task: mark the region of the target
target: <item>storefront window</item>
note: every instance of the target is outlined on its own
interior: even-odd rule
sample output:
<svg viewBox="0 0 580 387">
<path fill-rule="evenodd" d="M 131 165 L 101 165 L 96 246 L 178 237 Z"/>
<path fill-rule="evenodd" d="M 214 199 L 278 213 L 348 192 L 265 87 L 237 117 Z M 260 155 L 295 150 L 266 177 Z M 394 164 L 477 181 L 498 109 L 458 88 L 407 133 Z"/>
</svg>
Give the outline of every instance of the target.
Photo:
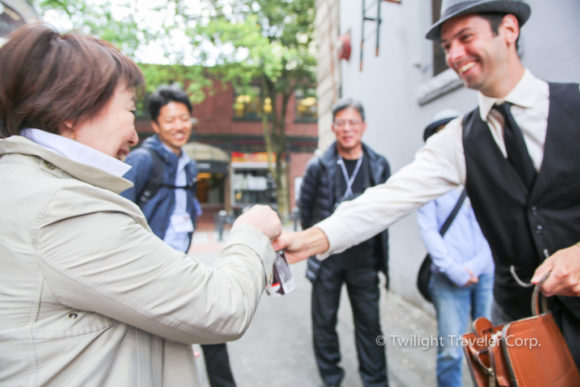
<svg viewBox="0 0 580 387">
<path fill-rule="evenodd" d="M 240 119 L 259 120 L 262 116 L 262 112 L 270 113 L 272 110 L 272 105 L 270 97 L 263 99 L 260 95 L 260 91 L 259 87 L 255 86 L 250 88 L 243 93 L 236 92 L 234 98 L 234 104 L 233 106 L 235 119 Z"/>
<path fill-rule="evenodd" d="M 268 204 L 275 207 L 276 199 L 276 186 L 268 167 L 268 154 L 264 152 L 249 153 L 231 152 L 232 181 L 232 204 L 235 213 L 243 208 L 257 203 Z M 275 162 L 275 157 L 271 154 L 272 162 Z"/>
<path fill-rule="evenodd" d="M 295 93 L 296 103 L 296 121 L 317 121 L 317 107 L 316 90 L 313 88 L 308 88 L 306 89 L 297 89 Z"/>
<path fill-rule="evenodd" d="M 232 185 L 234 192 L 234 206 L 244 207 L 248 205 L 252 205 L 258 203 L 271 203 L 273 198 L 273 192 L 275 197 L 275 184 L 268 170 L 266 169 L 239 169 L 233 174 Z"/>
</svg>

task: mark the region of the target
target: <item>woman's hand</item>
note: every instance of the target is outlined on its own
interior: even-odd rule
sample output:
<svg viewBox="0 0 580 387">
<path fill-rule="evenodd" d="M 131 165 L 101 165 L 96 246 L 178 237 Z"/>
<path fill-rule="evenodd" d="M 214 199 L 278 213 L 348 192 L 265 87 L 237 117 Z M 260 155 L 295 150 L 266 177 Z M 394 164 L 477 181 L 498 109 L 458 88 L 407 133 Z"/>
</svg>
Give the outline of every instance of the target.
<svg viewBox="0 0 580 387">
<path fill-rule="evenodd" d="M 255 205 L 243 212 L 235 221 L 233 225 L 240 224 L 248 224 L 259 230 L 272 240 L 273 239 L 281 235 L 281 223 L 279 218 L 275 211 L 273 211 L 268 205 Z"/>
</svg>

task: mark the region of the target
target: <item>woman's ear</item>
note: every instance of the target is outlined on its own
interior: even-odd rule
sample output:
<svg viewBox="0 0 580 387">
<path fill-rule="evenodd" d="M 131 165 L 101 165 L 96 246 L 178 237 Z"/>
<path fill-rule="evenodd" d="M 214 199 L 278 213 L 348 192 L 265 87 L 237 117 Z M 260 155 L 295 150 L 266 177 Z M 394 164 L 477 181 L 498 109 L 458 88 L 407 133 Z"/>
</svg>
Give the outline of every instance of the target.
<svg viewBox="0 0 580 387">
<path fill-rule="evenodd" d="M 59 125 L 58 130 L 58 134 L 64 137 L 74 140 L 76 139 L 76 135 L 74 130 L 72 121 L 68 120 L 66 120 Z"/>
</svg>

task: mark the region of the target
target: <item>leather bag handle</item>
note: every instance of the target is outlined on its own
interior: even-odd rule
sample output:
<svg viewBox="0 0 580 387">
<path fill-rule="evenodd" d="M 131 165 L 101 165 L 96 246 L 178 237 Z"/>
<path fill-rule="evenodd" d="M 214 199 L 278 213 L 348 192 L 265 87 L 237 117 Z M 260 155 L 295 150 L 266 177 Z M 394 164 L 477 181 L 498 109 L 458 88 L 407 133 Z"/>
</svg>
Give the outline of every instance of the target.
<svg viewBox="0 0 580 387">
<path fill-rule="evenodd" d="M 537 316 L 548 311 L 547 298 L 541 293 L 540 289 L 545 281 L 550 275 L 551 271 L 546 272 L 541 278 L 539 282 L 535 286 L 530 282 L 525 282 L 520 279 L 515 270 L 515 266 L 511 264 L 510 271 L 512 276 L 518 285 L 525 287 L 530 287 L 534 286 L 531 301 L 531 310 L 533 315 Z"/>
<path fill-rule="evenodd" d="M 551 271 L 547 271 L 541 278 L 539 282 L 535 286 L 533 291 L 532 298 L 531 308 L 534 316 L 539 316 L 539 315 L 548 311 L 547 299 L 540 290 L 541 287 L 545 281 L 550 275 Z"/>
</svg>

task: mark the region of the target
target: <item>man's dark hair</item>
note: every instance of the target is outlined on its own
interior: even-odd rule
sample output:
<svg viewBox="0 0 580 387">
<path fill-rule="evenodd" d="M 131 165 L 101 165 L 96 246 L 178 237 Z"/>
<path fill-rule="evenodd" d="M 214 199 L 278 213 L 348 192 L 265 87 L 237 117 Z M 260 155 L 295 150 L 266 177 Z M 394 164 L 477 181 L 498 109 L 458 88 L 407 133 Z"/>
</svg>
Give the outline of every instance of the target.
<svg viewBox="0 0 580 387">
<path fill-rule="evenodd" d="M 478 15 L 485 19 L 489 22 L 491 29 L 494 35 L 498 35 L 499 31 L 499 27 L 504 17 L 508 13 L 483 13 Z M 521 29 L 516 42 L 516 51 L 520 52 L 519 51 L 519 41 L 521 33 Z M 520 23 L 518 18 L 518 20 L 518 26 Z"/>
<path fill-rule="evenodd" d="M 159 116 L 161 108 L 171 102 L 183 103 L 186 106 L 191 116 L 193 108 L 187 94 L 180 89 L 174 86 L 160 86 L 149 98 L 149 112 L 152 120 L 156 123 Z"/>
<path fill-rule="evenodd" d="M 358 111 L 360 115 L 363 122 L 365 121 L 364 109 L 361 102 L 350 97 L 343 97 L 336 102 L 332 107 L 333 122 L 339 112 L 348 108 L 353 108 Z"/>
</svg>

